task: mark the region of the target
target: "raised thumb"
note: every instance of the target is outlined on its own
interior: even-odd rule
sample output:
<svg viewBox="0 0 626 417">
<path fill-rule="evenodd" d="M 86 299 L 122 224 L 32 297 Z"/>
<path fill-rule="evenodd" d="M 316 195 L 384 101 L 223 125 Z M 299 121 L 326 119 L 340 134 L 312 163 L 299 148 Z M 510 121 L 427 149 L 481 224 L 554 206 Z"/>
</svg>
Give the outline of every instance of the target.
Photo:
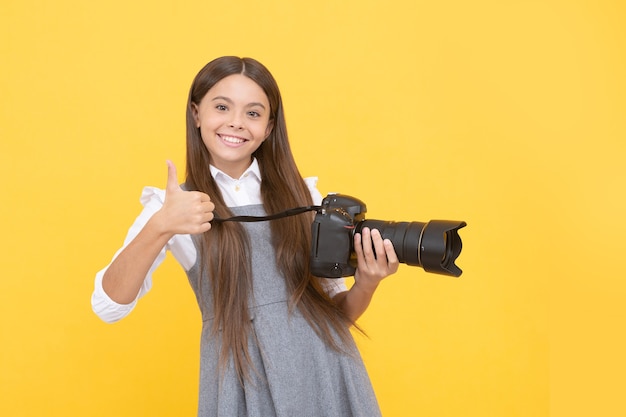
<svg viewBox="0 0 626 417">
<path fill-rule="evenodd" d="M 177 175 L 177 171 L 176 167 L 172 161 L 167 160 L 168 171 L 168 175 L 166 189 L 167 192 L 174 192 L 182 190 L 179 185 Z"/>
</svg>

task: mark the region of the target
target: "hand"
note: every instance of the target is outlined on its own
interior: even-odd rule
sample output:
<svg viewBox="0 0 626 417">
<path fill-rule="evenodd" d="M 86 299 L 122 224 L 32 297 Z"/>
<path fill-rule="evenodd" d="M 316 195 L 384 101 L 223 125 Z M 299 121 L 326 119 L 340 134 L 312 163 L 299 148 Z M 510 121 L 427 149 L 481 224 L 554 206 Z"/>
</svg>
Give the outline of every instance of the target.
<svg viewBox="0 0 626 417">
<path fill-rule="evenodd" d="M 157 213 L 163 229 L 172 234 L 199 234 L 207 231 L 212 227 L 210 222 L 213 218 L 214 205 L 207 194 L 197 191 L 185 191 L 181 189 L 178 183 L 176 166 L 168 159 L 168 175 L 167 184 L 165 192 L 165 201 L 161 210 Z"/>
<path fill-rule="evenodd" d="M 355 273 L 355 284 L 368 291 L 373 291 L 384 278 L 396 272 L 399 266 L 399 261 L 392 243 L 389 239 L 383 239 L 380 233 L 377 229 L 371 230 L 365 226 L 360 233 L 355 234 L 354 239 L 354 246 L 357 257 L 357 269 Z"/>
</svg>

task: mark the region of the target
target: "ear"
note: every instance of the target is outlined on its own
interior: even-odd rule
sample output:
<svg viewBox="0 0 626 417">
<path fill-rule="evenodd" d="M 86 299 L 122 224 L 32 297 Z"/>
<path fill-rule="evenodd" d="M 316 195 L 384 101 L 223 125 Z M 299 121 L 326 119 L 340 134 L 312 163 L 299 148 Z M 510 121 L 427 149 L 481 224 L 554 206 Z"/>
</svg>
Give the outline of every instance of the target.
<svg viewBox="0 0 626 417">
<path fill-rule="evenodd" d="M 198 105 L 197 104 L 192 102 L 191 105 L 191 109 L 194 120 L 197 128 L 201 127 L 200 126 L 199 113 Z"/>
<path fill-rule="evenodd" d="M 265 134 L 265 136 L 264 140 L 268 138 L 272 131 L 274 126 L 274 124 L 273 120 L 269 120 L 268 123 Z"/>
</svg>

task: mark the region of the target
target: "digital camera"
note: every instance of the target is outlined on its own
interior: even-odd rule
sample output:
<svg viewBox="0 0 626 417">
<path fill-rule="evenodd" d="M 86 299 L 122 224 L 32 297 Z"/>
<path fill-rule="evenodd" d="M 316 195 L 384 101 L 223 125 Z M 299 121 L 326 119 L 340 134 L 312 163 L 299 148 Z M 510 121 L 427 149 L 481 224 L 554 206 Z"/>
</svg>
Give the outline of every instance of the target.
<svg viewBox="0 0 626 417">
<path fill-rule="evenodd" d="M 463 271 L 453 263 L 461 252 L 462 242 L 457 230 L 467 225 L 465 221 L 433 220 L 426 223 L 418 222 L 397 222 L 365 219 L 366 207 L 362 201 L 351 196 L 339 194 L 330 194 L 323 199 L 321 209 L 317 212 L 312 227 L 312 238 L 311 261 L 312 274 L 318 277 L 337 278 L 355 275 L 357 263 L 354 247 L 354 233 L 360 233 L 364 227 L 379 230 L 383 238 L 390 239 L 400 262 L 409 265 L 421 267 L 427 272 L 459 277 Z"/>
</svg>

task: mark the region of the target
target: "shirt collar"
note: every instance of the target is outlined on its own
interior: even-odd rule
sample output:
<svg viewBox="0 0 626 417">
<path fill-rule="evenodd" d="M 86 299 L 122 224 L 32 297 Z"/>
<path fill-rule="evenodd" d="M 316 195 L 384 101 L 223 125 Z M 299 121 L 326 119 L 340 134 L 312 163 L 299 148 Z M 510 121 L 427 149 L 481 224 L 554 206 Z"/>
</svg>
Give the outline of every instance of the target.
<svg viewBox="0 0 626 417">
<path fill-rule="evenodd" d="M 252 162 L 250 165 L 244 172 L 239 179 L 241 179 L 250 174 L 254 175 L 260 182 L 261 176 L 259 165 L 257 160 L 254 156 Z M 223 171 L 212 165 L 209 166 L 212 177 L 217 180 L 220 176 L 221 178 L 226 179 L 236 180 L 231 177 Z"/>
</svg>

